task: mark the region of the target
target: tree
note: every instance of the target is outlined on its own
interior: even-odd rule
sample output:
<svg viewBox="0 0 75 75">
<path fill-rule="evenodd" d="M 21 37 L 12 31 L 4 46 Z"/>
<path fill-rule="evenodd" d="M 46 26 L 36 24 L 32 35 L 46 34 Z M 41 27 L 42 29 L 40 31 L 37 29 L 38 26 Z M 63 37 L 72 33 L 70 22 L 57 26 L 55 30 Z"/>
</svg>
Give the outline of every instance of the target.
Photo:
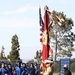
<svg viewBox="0 0 75 75">
<path fill-rule="evenodd" d="M 41 50 L 37 50 L 36 52 L 36 56 L 34 57 L 40 64 L 41 56 Z"/>
<path fill-rule="evenodd" d="M 14 61 L 15 62 L 20 60 L 19 52 L 20 48 L 18 47 L 20 47 L 18 39 L 18 36 L 15 34 L 12 38 L 11 44 L 12 43 L 10 54 L 9 53 L 8 58 L 11 60 L 9 61 Z"/>
<path fill-rule="evenodd" d="M 55 40 L 53 43 L 55 42 L 55 44 L 53 44 L 55 48 L 56 51 L 56 53 L 58 56 L 63 56 L 64 57 L 65 56 L 71 57 L 72 56 L 72 51 L 74 51 L 75 50 L 73 46 L 75 45 L 73 43 L 75 41 L 75 34 L 71 31 L 72 30 L 72 28 L 75 25 L 73 24 L 73 20 L 71 18 L 67 18 L 66 15 L 65 16 L 63 12 L 56 12 L 56 11 L 51 12 L 53 13 L 53 18 L 55 21 L 54 21 L 53 27 L 51 28 L 51 30 L 50 30 L 50 36 L 54 40 Z M 56 15 L 59 16 L 59 18 L 65 21 L 62 22 L 62 26 L 60 26 L 58 25 L 58 18 L 56 17 Z M 57 44 L 55 45 L 55 44 Z"/>
<path fill-rule="evenodd" d="M 5 56 L 4 49 L 5 49 L 3 45 L 1 50 L 0 57 L 1 62 L 2 61 L 6 61 L 7 59 Z"/>
</svg>

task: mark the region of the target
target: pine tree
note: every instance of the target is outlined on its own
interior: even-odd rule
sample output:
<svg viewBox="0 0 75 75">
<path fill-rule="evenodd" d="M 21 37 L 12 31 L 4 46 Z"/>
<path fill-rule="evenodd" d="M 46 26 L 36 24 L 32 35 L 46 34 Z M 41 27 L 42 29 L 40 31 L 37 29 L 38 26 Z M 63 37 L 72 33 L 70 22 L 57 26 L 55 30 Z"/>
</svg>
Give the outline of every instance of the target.
<svg viewBox="0 0 75 75">
<path fill-rule="evenodd" d="M 4 49 L 5 49 L 3 45 L 0 53 L 0 60 L 3 61 L 7 61 L 7 58 L 5 56 Z"/>
<path fill-rule="evenodd" d="M 11 60 L 9 61 L 14 61 L 15 62 L 20 60 L 19 52 L 20 48 L 18 47 L 20 47 L 18 39 L 18 36 L 15 34 L 12 38 L 11 44 L 12 43 L 10 54 L 9 53 L 8 58 Z"/>
<path fill-rule="evenodd" d="M 41 57 L 41 50 L 37 50 L 36 53 L 35 57 L 33 58 L 35 59 L 39 62 L 37 63 L 40 63 Z"/>
<path fill-rule="evenodd" d="M 2 46 L 1 54 L 1 58 L 5 57 L 4 50 L 4 46 Z"/>
</svg>

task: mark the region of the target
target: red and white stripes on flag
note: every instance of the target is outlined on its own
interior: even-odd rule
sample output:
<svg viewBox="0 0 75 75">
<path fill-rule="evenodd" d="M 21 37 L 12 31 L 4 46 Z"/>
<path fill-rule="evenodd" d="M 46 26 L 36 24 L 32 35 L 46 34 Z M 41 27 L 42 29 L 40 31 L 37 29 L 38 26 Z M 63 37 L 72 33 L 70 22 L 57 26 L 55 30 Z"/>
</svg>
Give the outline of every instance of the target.
<svg viewBox="0 0 75 75">
<path fill-rule="evenodd" d="M 41 8 L 39 8 L 39 17 L 40 29 L 40 41 L 42 44 L 42 39 L 44 28 L 44 24 L 41 14 Z"/>
</svg>

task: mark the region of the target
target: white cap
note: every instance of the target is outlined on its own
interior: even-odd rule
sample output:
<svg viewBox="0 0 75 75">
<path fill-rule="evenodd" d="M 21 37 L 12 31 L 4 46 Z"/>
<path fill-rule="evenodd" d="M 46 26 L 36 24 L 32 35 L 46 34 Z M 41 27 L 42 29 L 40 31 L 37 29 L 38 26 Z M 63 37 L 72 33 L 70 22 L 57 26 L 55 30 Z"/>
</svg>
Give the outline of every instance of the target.
<svg viewBox="0 0 75 75">
<path fill-rule="evenodd" d="M 66 64 L 62 67 L 67 68 L 68 68 L 68 65 Z"/>
<path fill-rule="evenodd" d="M 45 64 L 49 63 L 53 63 L 53 61 L 49 60 L 45 60 Z"/>
</svg>

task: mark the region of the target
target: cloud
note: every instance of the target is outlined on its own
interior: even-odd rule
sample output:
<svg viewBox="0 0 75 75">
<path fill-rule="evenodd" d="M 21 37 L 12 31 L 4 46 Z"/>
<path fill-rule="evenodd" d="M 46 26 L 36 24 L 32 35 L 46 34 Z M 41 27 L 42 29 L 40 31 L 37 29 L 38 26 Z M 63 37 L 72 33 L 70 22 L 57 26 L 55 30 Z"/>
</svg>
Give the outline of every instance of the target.
<svg viewBox="0 0 75 75">
<path fill-rule="evenodd" d="M 0 27 L 33 27 L 37 25 L 35 24 L 38 24 L 36 20 L 34 19 L 20 18 L 22 19 L 13 18 L 11 19 L 1 19 L 0 22 Z"/>
<path fill-rule="evenodd" d="M 26 5 L 21 7 L 17 9 L 12 11 L 9 11 L 1 12 L 6 15 L 13 14 L 19 14 L 27 12 L 30 12 L 32 10 L 36 11 L 37 10 L 37 6 L 32 6 L 28 4 Z"/>
<path fill-rule="evenodd" d="M 37 6 L 32 6 L 28 4 L 27 5 L 21 7 L 15 10 L 12 11 L 9 10 L 9 11 L 0 12 L 0 16 L 2 13 L 3 19 L 2 18 L 0 19 L 0 27 L 31 27 L 32 26 L 33 27 L 33 26 L 36 26 L 37 22 L 35 19 L 33 19 L 31 17 L 29 17 L 28 18 L 23 16 L 22 14 L 24 13 L 26 13 L 25 15 L 27 16 L 29 14 L 25 12 L 29 12 L 29 13 L 32 13 L 32 11 L 37 11 L 38 8 Z M 20 15 L 22 18 L 18 18 Z M 14 15 L 16 18 L 13 18 Z M 18 17 L 17 14 L 18 14 Z M 27 15 L 26 14 L 27 14 Z M 10 15 L 11 15 L 11 16 Z M 22 16 L 21 15 L 22 15 Z M 8 17 L 7 17 L 8 16 Z M 23 17 L 22 17 L 23 16 Z"/>
</svg>

